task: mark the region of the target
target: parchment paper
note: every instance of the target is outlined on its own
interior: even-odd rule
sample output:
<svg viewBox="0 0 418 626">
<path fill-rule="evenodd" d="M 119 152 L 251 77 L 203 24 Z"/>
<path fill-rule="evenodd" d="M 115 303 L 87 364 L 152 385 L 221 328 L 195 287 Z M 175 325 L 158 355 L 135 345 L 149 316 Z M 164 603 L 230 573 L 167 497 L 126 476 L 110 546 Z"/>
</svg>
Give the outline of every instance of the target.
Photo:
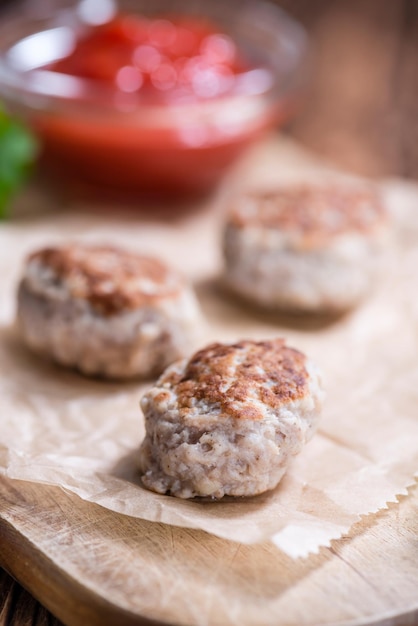
<svg viewBox="0 0 418 626">
<path fill-rule="evenodd" d="M 343 176 L 317 162 L 290 143 L 273 141 L 254 151 L 217 196 L 198 214 L 169 223 L 140 219 L 136 214 L 87 212 L 80 206 L 57 207 L 40 193 L 32 190 L 21 199 L 15 220 L 0 229 L 0 472 L 11 478 L 58 485 L 115 512 L 154 521 L 200 529 L 231 540 L 247 543 L 270 540 L 292 557 L 305 556 L 348 532 L 360 516 L 382 509 L 413 484 L 418 468 L 418 187 L 393 181 L 381 185 L 393 215 L 397 242 L 391 253 L 384 281 L 364 305 L 342 319 L 304 319 L 278 315 L 261 314 L 227 298 L 217 287 L 216 278 L 221 267 L 219 236 L 228 195 L 245 186 L 252 188 L 292 179 L 337 179 Z M 289 344 L 305 351 L 322 368 L 328 396 L 318 433 L 295 460 L 277 490 L 251 499 L 228 499 L 218 502 L 184 501 L 142 489 L 135 462 L 136 451 L 145 432 L 138 402 L 147 384 L 92 381 L 35 357 L 22 346 L 13 324 L 15 288 L 25 253 L 40 245 L 76 238 L 91 241 L 111 242 L 162 256 L 194 281 L 207 322 L 196 348 L 209 341 L 286 336 Z"/>
</svg>

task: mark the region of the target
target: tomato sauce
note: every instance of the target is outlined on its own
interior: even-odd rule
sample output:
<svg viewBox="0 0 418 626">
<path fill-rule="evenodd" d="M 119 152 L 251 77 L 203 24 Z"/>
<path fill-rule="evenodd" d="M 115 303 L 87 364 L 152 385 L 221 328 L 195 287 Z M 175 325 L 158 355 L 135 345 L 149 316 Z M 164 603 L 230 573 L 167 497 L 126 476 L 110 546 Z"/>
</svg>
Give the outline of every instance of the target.
<svg viewBox="0 0 418 626">
<path fill-rule="evenodd" d="M 90 27 L 79 37 L 71 54 L 54 62 L 45 69 L 85 80 L 94 88 L 106 109 L 95 113 L 91 106 L 84 112 L 82 107 L 52 112 L 38 117 L 34 122 L 44 144 L 44 160 L 52 171 L 75 184 L 97 185 L 104 192 L 118 189 L 133 195 L 142 191 L 172 196 L 206 193 L 217 183 L 226 170 L 248 144 L 274 122 L 264 109 L 260 115 L 254 114 L 244 89 L 237 95 L 236 88 L 239 77 L 252 69 L 231 38 L 209 22 L 185 17 L 150 20 L 139 16 L 119 15 L 106 24 Z M 248 114 L 242 114 L 247 106 Z"/>
<path fill-rule="evenodd" d="M 85 36 L 80 38 L 74 50 L 69 56 L 54 63 L 50 67 L 53 71 L 107 83 L 124 92 L 137 93 L 148 103 L 160 104 L 189 95 L 194 98 L 219 96 L 227 91 L 235 75 L 247 69 L 230 37 L 220 33 L 209 23 L 183 18 L 147 20 L 136 16 L 120 16 L 107 23 L 92 28 Z"/>
</svg>

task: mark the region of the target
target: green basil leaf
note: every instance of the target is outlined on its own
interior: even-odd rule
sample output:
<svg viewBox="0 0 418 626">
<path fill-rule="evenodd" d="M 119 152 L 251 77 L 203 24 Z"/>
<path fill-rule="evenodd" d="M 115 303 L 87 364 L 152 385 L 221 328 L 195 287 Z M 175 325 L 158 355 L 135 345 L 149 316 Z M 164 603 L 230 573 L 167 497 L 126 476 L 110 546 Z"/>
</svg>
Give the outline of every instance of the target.
<svg viewBox="0 0 418 626">
<path fill-rule="evenodd" d="M 37 142 L 23 124 L 13 119 L 0 108 L 0 219 L 7 216 L 11 200 L 25 182 L 31 170 L 37 154 Z"/>
</svg>

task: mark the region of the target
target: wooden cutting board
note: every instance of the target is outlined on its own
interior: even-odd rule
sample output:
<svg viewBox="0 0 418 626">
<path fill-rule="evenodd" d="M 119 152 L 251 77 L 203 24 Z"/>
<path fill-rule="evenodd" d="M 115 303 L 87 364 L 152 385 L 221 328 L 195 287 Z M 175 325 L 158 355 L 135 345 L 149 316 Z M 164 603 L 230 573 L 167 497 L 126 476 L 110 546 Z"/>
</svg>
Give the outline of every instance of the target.
<svg viewBox="0 0 418 626">
<path fill-rule="evenodd" d="M 334 542 L 332 547 L 306 559 L 293 561 L 271 545 L 246 546 L 222 540 L 203 532 L 171 527 L 120 515 L 84 501 L 55 487 L 0 478 L 0 563 L 62 621 L 69 626 L 88 626 L 149 624 L 271 626 L 358 626 L 366 624 L 385 626 L 409 626 L 418 624 L 418 488 L 411 489 L 410 495 L 376 515 L 367 517 L 353 528 L 350 537 Z"/>
</svg>

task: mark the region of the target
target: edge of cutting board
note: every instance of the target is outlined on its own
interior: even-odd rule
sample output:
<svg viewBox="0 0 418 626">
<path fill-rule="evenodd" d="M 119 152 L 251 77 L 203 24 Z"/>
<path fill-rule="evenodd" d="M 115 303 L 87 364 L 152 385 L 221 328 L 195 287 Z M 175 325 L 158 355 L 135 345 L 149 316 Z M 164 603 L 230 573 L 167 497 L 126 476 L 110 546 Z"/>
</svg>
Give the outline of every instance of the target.
<svg viewBox="0 0 418 626">
<path fill-rule="evenodd" d="M 376 516 L 370 516 L 357 525 L 350 538 L 343 539 L 305 560 L 293 561 L 271 546 L 243 546 L 222 540 L 199 531 L 177 529 L 116 514 L 54 487 L 0 478 L 0 564 L 57 617 L 68 626 L 102 626 L 108 624 L 123 626 L 155 626 L 165 624 L 229 624 L 234 622 L 219 605 L 220 597 L 229 597 L 232 608 L 235 602 L 245 602 L 245 625 L 238 613 L 236 622 L 246 626 L 250 624 L 325 626 L 410 626 L 418 624 L 418 595 L 416 591 L 418 576 L 418 488 L 411 489 L 410 495 Z M 382 587 L 375 582 L 380 570 Z M 306 612 L 298 618 L 302 604 Z"/>
</svg>

